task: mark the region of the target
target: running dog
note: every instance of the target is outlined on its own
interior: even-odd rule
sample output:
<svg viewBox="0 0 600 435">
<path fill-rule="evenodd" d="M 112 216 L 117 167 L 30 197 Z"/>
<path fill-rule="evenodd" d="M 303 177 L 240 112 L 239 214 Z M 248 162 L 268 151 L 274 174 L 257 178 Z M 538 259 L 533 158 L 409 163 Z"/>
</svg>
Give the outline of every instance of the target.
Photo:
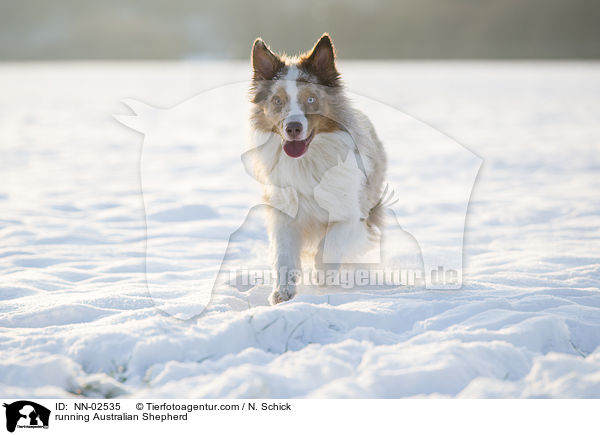
<svg viewBox="0 0 600 435">
<path fill-rule="evenodd" d="M 329 36 L 325 33 L 308 53 L 294 57 L 276 54 L 259 38 L 254 42 L 251 58 L 253 73 L 250 95 L 252 104 L 250 119 L 253 136 L 253 154 L 251 164 L 253 175 L 263 183 L 263 198 L 273 208 L 267 221 L 276 279 L 269 302 L 276 304 L 294 298 L 302 260 L 313 258 L 316 267 L 321 268 L 327 263 L 333 267 L 354 262 L 381 236 L 384 214 L 381 202 L 386 165 L 386 154 L 372 124 L 364 114 L 352 107 L 346 95 L 336 64 L 335 48 Z"/>
</svg>

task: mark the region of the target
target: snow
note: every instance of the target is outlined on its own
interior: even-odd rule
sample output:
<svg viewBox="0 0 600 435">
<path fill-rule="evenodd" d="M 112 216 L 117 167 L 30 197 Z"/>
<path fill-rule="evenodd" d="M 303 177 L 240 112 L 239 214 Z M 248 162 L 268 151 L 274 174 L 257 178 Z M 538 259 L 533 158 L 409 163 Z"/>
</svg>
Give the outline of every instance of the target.
<svg viewBox="0 0 600 435">
<path fill-rule="evenodd" d="M 81 63 L 5 64 L 0 67 L 2 87 L 0 117 L 0 397 L 274 397 L 600 397 L 600 157 L 599 153 L 600 67 L 597 63 L 423 62 L 346 63 L 340 66 L 349 89 L 371 101 L 380 101 L 429 126 L 414 133 L 415 146 L 427 146 L 427 134 L 441 131 L 483 159 L 467 211 L 461 290 L 387 288 L 383 290 L 302 288 L 295 300 L 273 307 L 267 306 L 268 285 L 242 289 L 224 285 L 212 293 L 212 269 L 221 262 L 221 241 L 247 217 L 249 196 L 260 187 L 232 177 L 228 163 L 240 153 L 215 147 L 215 135 L 191 136 L 191 130 L 166 128 L 150 116 L 134 118 L 153 127 L 157 159 L 139 158 L 144 137 L 114 120 L 113 114 L 132 115 L 120 102 L 141 100 L 154 107 L 176 107 L 201 91 L 243 82 L 249 73 L 246 63 Z M 233 263 L 267 267 L 261 206 L 256 207 L 233 239 L 227 255 Z M 437 234 L 446 234 L 464 191 L 433 210 L 430 202 L 394 210 L 403 228 L 427 228 Z M 446 179 L 468 179 L 464 164 L 439 157 L 408 171 L 392 158 L 391 172 L 406 175 L 395 187 L 400 197 L 415 199 L 413 174 L 447 174 Z M 246 132 L 230 132 L 214 114 L 231 109 L 233 119 L 246 111 L 243 105 L 224 100 L 218 105 L 197 106 L 196 121 L 208 124 L 229 140 Z M 199 168 L 192 158 L 198 145 L 209 152 Z M 383 136 L 391 120 L 374 115 Z M 166 133 L 176 148 L 159 146 Z M 201 312 L 200 316 L 184 322 L 164 312 L 185 318 Z M 181 167 L 181 157 L 188 155 L 189 165 Z"/>
</svg>

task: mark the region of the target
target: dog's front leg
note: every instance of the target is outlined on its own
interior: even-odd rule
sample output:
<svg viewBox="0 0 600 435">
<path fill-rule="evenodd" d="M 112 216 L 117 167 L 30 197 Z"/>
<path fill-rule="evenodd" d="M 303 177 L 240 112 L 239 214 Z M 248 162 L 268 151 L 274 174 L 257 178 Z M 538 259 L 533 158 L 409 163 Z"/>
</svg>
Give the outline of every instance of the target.
<svg viewBox="0 0 600 435">
<path fill-rule="evenodd" d="M 271 238 L 271 243 L 274 259 L 274 266 L 275 278 L 273 290 L 268 301 L 273 305 L 292 299 L 296 293 L 296 286 L 299 280 L 301 272 L 300 255 L 300 235 L 298 229 L 291 225 L 288 219 L 283 219 L 279 216 L 273 223 Z"/>
</svg>

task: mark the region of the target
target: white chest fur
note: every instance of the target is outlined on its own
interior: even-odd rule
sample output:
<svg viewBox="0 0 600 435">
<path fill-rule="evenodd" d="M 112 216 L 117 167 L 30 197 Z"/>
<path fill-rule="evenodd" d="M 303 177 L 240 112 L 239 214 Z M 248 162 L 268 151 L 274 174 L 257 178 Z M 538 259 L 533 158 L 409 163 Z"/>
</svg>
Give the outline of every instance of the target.
<svg viewBox="0 0 600 435">
<path fill-rule="evenodd" d="M 276 161 L 268 178 L 272 185 L 283 188 L 291 187 L 297 195 L 298 218 L 302 220 L 311 219 L 323 223 L 351 219 L 360 219 L 360 193 L 364 186 L 365 175 L 359 170 L 354 153 L 354 144 L 350 136 L 343 131 L 333 133 L 323 133 L 316 135 L 307 153 L 297 160 L 280 151 L 272 154 Z M 285 191 L 277 190 L 277 195 L 272 188 L 269 193 L 271 205 L 280 209 L 287 207 L 295 200 L 293 192 L 289 189 Z M 280 143 L 272 144 L 281 148 Z"/>
</svg>

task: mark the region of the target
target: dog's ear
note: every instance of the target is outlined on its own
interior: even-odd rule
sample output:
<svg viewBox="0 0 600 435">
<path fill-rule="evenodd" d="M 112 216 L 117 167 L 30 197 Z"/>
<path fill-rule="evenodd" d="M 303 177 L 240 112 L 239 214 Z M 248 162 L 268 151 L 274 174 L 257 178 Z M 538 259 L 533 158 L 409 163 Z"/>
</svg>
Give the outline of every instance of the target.
<svg viewBox="0 0 600 435">
<path fill-rule="evenodd" d="M 327 33 L 324 33 L 310 52 L 301 59 L 300 65 L 311 73 L 316 75 L 322 82 L 324 84 L 328 86 L 335 86 L 339 85 L 339 77 L 340 77 L 335 65 L 335 50 L 331 39 Z"/>
<path fill-rule="evenodd" d="M 272 80 L 284 65 L 283 61 L 270 50 L 261 38 L 257 38 L 254 43 L 252 50 L 251 61 L 253 68 L 255 80 Z"/>
</svg>

